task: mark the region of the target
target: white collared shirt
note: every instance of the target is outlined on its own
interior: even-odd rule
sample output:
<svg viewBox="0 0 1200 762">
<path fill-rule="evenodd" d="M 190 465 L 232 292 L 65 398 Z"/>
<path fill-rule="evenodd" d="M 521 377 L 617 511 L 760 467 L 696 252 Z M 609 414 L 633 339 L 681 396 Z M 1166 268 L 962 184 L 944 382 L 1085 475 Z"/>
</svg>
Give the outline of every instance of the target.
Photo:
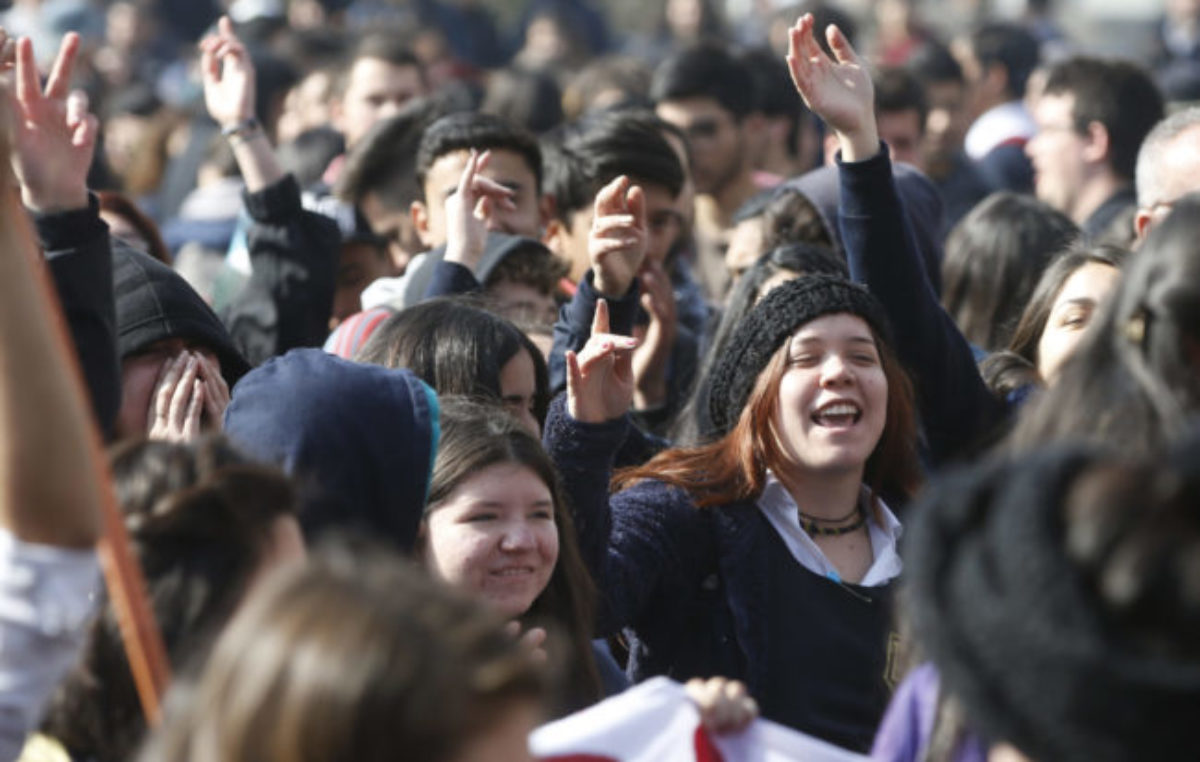
<svg viewBox="0 0 1200 762">
<path fill-rule="evenodd" d="M 800 525 L 798 508 L 790 493 L 772 473 L 768 472 L 766 485 L 757 502 L 758 507 L 774 527 L 797 562 L 810 571 L 838 582 L 842 581 L 839 573 L 820 548 Z M 866 587 L 883 586 L 902 572 L 902 562 L 897 549 L 898 542 L 903 530 L 899 521 L 883 501 L 878 500 L 884 525 L 878 525 L 872 512 L 868 513 L 867 523 L 874 561 L 862 580 L 856 584 Z"/>
</svg>

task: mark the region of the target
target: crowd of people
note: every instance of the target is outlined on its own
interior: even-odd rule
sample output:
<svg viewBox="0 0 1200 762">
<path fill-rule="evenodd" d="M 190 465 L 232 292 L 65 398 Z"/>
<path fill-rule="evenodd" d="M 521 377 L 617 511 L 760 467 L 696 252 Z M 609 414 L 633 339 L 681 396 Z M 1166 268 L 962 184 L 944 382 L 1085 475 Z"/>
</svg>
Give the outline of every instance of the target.
<svg viewBox="0 0 1200 762">
<path fill-rule="evenodd" d="M 79 761 L 528 760 L 530 731 L 660 675 L 686 683 L 710 733 L 737 733 L 758 716 L 879 762 L 1060 762 L 1200 759 L 1190 721 L 1200 709 L 1200 113 L 1200 3 L 1169 1 L 1152 61 L 1080 54 L 1042 1 L 1017 20 L 984 18 L 948 36 L 916 0 L 879 0 L 868 19 L 820 1 L 746 13 L 734 23 L 707 0 L 666 0 L 655 34 L 621 37 L 586 0 L 534 0 L 510 39 L 482 2 L 305 1 L 16 3 L 0 36 L 0 590 L 0 759 Z"/>
</svg>

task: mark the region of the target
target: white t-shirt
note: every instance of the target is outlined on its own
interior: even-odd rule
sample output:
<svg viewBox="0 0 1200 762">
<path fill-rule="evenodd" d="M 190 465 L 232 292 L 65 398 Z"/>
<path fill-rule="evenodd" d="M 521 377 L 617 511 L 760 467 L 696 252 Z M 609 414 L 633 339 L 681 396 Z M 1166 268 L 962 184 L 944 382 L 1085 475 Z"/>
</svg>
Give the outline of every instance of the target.
<svg viewBox="0 0 1200 762">
<path fill-rule="evenodd" d="M 25 742 L 26 735 L 40 717 L 44 703 L 65 672 L 72 666 L 82 645 L 101 582 L 96 554 L 91 550 L 78 551 L 22 542 L 6 530 L 0 528 L 0 762 L 17 759 Z"/>
</svg>

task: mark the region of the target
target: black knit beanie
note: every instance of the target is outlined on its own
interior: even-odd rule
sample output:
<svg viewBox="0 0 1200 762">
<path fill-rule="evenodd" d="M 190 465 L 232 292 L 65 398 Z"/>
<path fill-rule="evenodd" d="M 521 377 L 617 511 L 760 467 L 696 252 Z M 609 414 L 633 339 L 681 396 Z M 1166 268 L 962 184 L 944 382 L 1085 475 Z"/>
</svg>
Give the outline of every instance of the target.
<svg viewBox="0 0 1200 762">
<path fill-rule="evenodd" d="M 743 319 L 728 343 L 726 351 L 713 365 L 709 411 L 717 436 L 727 433 L 739 418 L 759 375 L 782 344 L 805 323 L 827 314 L 849 313 L 865 319 L 880 340 L 889 342 L 886 318 L 882 307 L 865 287 L 834 276 L 808 275 L 787 282 L 770 291 Z"/>
<path fill-rule="evenodd" d="M 1060 762 L 1122 762 L 1200 759 L 1200 736 L 1193 724 L 1200 715 L 1200 664 L 1158 653 L 1114 629 L 1092 580 L 1069 556 L 1063 505 L 1080 474 L 1107 463 L 1095 450 L 1068 449 L 1037 453 L 1018 461 L 992 463 L 944 476 L 910 509 L 904 557 L 912 620 L 920 646 L 938 668 L 944 689 L 963 703 L 970 727 L 990 742 L 1008 742 L 1033 759 Z M 1156 577 L 1147 587 L 1167 598 L 1175 592 Z M 1142 506 L 1129 510 L 1134 522 L 1143 521 Z"/>
</svg>

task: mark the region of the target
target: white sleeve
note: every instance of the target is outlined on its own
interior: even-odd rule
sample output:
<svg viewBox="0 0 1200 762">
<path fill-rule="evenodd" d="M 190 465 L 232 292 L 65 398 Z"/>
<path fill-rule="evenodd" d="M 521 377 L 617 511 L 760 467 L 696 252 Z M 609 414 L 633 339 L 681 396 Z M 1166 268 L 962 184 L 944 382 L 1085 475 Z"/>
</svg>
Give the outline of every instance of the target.
<svg viewBox="0 0 1200 762">
<path fill-rule="evenodd" d="M 77 551 L 22 542 L 5 529 L 0 529 L 0 762 L 17 759 L 24 744 L 26 734 L 38 719 L 45 701 L 61 677 L 73 663 L 82 644 L 100 584 L 99 566 L 93 550 Z"/>
</svg>

